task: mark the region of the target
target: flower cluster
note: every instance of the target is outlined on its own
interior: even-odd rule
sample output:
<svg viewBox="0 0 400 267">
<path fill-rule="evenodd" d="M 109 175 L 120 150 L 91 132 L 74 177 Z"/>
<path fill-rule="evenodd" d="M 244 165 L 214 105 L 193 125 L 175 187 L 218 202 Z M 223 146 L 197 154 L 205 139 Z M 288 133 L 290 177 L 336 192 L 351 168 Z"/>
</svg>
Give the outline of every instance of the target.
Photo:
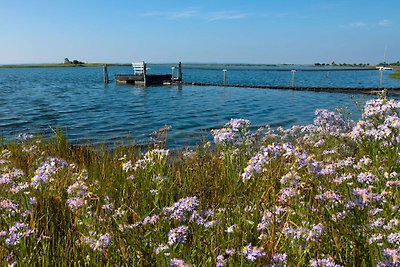
<svg viewBox="0 0 400 267">
<path fill-rule="evenodd" d="M 168 245 L 171 246 L 177 243 L 185 243 L 187 239 L 188 229 L 188 227 L 186 226 L 179 226 L 179 227 L 171 229 L 168 234 Z"/>
<path fill-rule="evenodd" d="M 243 247 L 242 252 L 245 257 L 250 261 L 255 261 L 256 259 L 264 257 L 266 254 L 263 248 L 261 248 L 254 246 L 253 247 L 251 243 L 250 242 L 247 246 Z"/>
<path fill-rule="evenodd" d="M 400 107 L 400 102 L 395 102 L 394 100 L 378 99 L 367 101 L 363 111 L 362 118 L 348 135 L 356 142 L 366 142 L 370 141 L 374 142 L 379 141 L 381 146 L 389 147 L 389 146 L 400 143 L 400 119 L 397 111 Z"/>
<path fill-rule="evenodd" d="M 212 133 L 214 137 L 214 142 L 217 144 L 223 144 L 227 145 L 232 144 L 240 144 L 244 142 L 249 136 L 250 133 L 248 128 L 250 124 L 250 120 L 240 119 L 231 119 L 231 121 L 226 124 L 225 124 L 224 128 L 212 130 Z"/>
<path fill-rule="evenodd" d="M 136 161 L 134 165 L 132 165 L 132 161 L 130 160 L 122 164 L 122 169 L 127 172 L 129 171 L 133 171 L 144 170 L 149 167 L 153 166 L 157 163 L 164 161 L 169 154 L 169 150 L 161 149 L 154 149 L 145 153 L 144 157 L 143 158 Z"/>
<path fill-rule="evenodd" d="M 75 174 L 76 180 L 73 184 L 69 186 L 67 191 L 68 195 L 67 203 L 69 207 L 72 211 L 75 211 L 79 209 L 87 204 L 87 202 L 86 198 L 89 196 L 85 182 L 88 178 L 87 175 L 88 175 L 86 171 L 82 171 L 81 173 Z"/>
<path fill-rule="evenodd" d="M 90 231 L 89 234 L 89 236 L 83 236 L 81 240 L 83 244 L 89 245 L 90 248 L 94 251 L 99 251 L 101 252 L 107 249 L 111 242 L 110 235 L 106 233 L 107 234 L 97 234 L 96 232 Z"/>
<path fill-rule="evenodd" d="M 55 173 L 68 165 L 66 161 L 62 159 L 56 158 L 52 158 L 50 157 L 45 161 L 36 169 L 35 174 L 33 178 L 31 183 L 33 187 L 37 189 L 41 184 L 47 184 L 49 183 L 51 178 Z"/>
</svg>

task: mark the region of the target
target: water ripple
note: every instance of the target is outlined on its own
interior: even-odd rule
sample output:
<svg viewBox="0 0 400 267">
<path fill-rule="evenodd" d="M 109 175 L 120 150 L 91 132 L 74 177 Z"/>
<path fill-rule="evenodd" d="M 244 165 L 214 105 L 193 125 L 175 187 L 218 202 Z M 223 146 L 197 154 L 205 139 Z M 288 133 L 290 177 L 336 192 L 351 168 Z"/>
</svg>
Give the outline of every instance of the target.
<svg viewBox="0 0 400 267">
<path fill-rule="evenodd" d="M 143 88 L 113 83 L 106 85 L 102 84 L 102 68 L 49 68 L 47 69 L 0 69 L 0 134 L 10 140 L 21 132 L 26 132 L 50 134 L 58 126 L 66 130 L 71 141 L 77 143 L 112 144 L 119 143 L 145 143 L 149 141 L 150 133 L 167 125 L 172 125 L 168 143 L 169 147 L 179 147 L 210 139 L 210 130 L 221 127 L 232 118 L 246 118 L 252 120 L 252 130 L 264 125 L 289 127 L 295 124 L 312 123 L 315 109 L 320 108 L 328 108 L 332 110 L 338 106 L 346 106 L 358 117 L 359 113 L 354 104 L 354 100 L 349 94 L 308 92 L 298 92 L 263 89 L 184 86 L 159 86 Z M 328 77 L 318 73 L 299 73 L 295 82 L 299 85 L 339 86 L 366 86 L 376 86 L 376 71 L 359 73 L 330 73 Z M 237 72 L 228 74 L 229 81 L 233 83 L 284 85 L 290 85 L 290 77 L 286 77 L 288 73 L 261 73 Z M 184 78 L 188 80 L 211 82 L 221 82 L 223 73 L 186 71 Z M 124 67 L 110 67 L 109 72 L 111 77 L 116 73 L 129 73 L 132 69 Z M 385 82 L 393 87 L 400 87 L 399 82 L 385 77 Z M 152 67 L 152 71 L 160 73 L 169 72 L 168 68 Z M 364 96 L 355 96 L 356 100 L 366 101 Z"/>
</svg>

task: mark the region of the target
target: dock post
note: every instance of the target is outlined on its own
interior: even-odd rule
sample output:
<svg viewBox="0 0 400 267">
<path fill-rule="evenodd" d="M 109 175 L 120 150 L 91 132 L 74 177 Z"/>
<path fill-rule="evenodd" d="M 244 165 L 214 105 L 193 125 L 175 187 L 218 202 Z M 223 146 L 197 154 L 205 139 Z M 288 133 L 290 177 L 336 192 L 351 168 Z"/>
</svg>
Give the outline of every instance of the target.
<svg viewBox="0 0 400 267">
<path fill-rule="evenodd" d="M 182 81 L 182 66 L 181 62 L 179 62 L 178 67 L 178 75 L 177 73 L 178 77 L 177 76 L 178 80 L 178 81 Z"/>
<path fill-rule="evenodd" d="M 224 79 L 224 86 L 226 86 L 227 82 L 227 74 L 226 76 L 227 70 L 225 69 L 223 69 L 223 73 L 224 77 L 223 75 Z"/>
<path fill-rule="evenodd" d="M 146 86 L 146 75 L 147 69 L 146 71 L 147 67 L 146 69 L 146 64 L 143 60 L 143 85 Z"/>
<path fill-rule="evenodd" d="M 295 85 L 295 74 L 296 70 L 291 70 L 292 74 L 292 89 L 294 89 Z"/>
<path fill-rule="evenodd" d="M 172 76 L 171 79 L 172 83 L 174 80 L 175 67 L 171 67 Z"/>
<path fill-rule="evenodd" d="M 103 69 L 104 83 L 107 84 L 109 83 L 108 72 L 107 64 L 104 64 Z"/>
<path fill-rule="evenodd" d="M 383 87 L 383 67 L 379 67 L 380 77 L 380 89 L 384 88 Z"/>
</svg>

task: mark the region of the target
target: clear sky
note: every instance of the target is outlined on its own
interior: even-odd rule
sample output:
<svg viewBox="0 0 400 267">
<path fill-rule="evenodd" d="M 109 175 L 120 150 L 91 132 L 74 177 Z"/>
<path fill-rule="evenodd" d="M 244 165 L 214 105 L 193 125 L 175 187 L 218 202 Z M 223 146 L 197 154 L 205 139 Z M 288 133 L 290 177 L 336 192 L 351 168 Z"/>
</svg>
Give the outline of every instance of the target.
<svg viewBox="0 0 400 267">
<path fill-rule="evenodd" d="M 144 60 L 148 62 L 178 62 L 255 63 L 295 63 L 306 64 L 319 62 L 324 63 L 378 63 L 383 61 L 385 52 L 387 61 L 391 62 L 400 60 L 400 0 L 209 0 L 117 0 L 0 0 L 0 64 L 27 63 L 50 63 L 63 62 L 64 58 L 75 59 L 86 62 L 117 62 L 126 63 Z"/>
</svg>

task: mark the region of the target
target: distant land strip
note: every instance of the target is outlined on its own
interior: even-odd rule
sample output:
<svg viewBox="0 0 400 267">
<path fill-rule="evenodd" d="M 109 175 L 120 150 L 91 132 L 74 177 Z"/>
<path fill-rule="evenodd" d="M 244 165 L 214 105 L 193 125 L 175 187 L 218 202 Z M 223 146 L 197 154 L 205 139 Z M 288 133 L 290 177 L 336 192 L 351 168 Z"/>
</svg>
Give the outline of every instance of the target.
<svg viewBox="0 0 400 267">
<path fill-rule="evenodd" d="M 74 64 L 54 63 L 47 63 L 43 64 L 18 64 L 0 65 L 0 68 L 42 68 L 63 67 L 98 67 L 102 66 L 106 64 L 109 66 L 131 66 L 131 64 L 125 63 L 94 63 Z"/>
</svg>

